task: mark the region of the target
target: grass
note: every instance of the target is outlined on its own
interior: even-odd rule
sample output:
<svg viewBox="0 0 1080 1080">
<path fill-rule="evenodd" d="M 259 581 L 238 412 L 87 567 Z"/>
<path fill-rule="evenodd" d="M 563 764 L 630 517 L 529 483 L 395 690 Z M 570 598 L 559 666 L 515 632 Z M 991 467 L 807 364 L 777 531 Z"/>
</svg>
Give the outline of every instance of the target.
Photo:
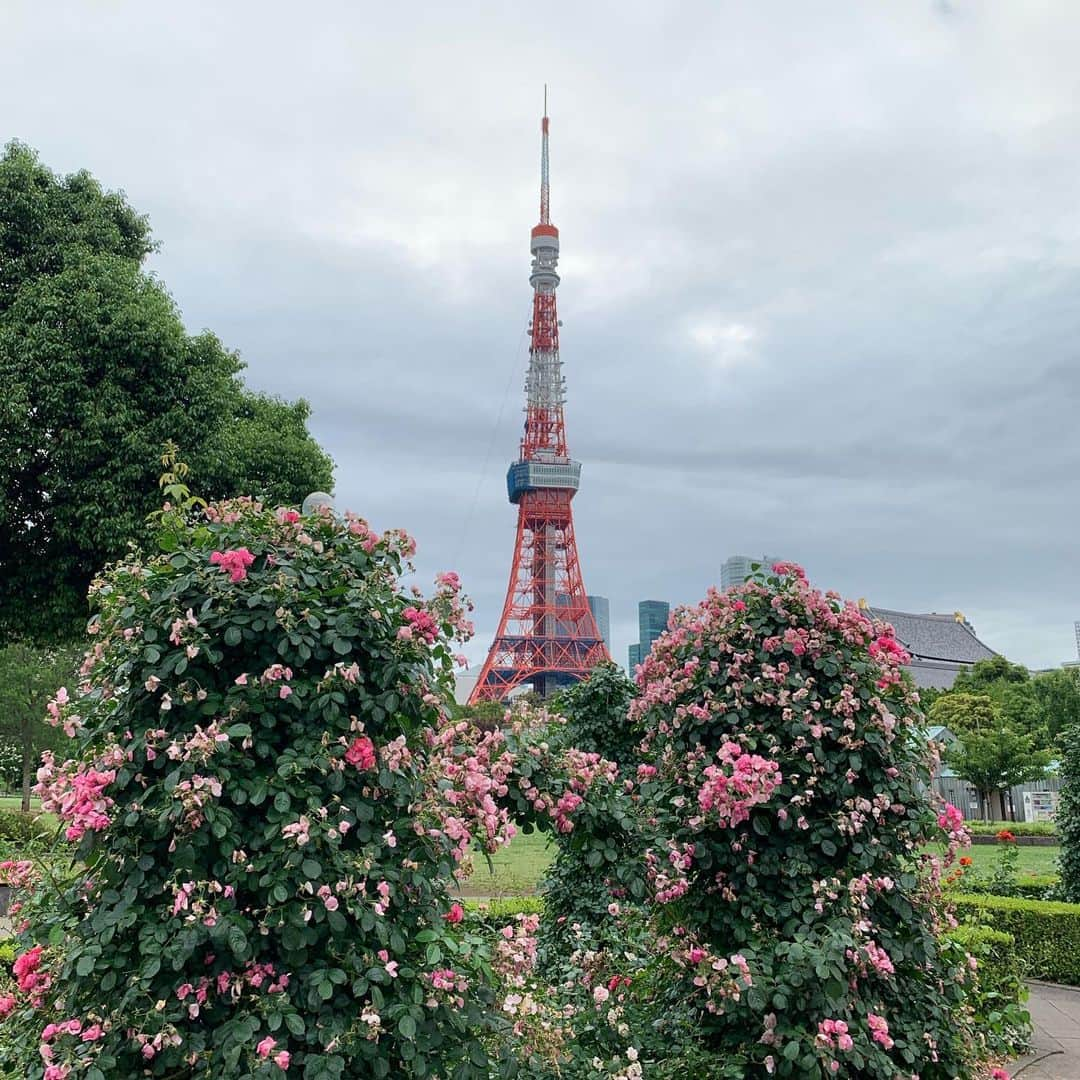
<svg viewBox="0 0 1080 1080">
<path fill-rule="evenodd" d="M 473 855 L 474 873 L 462 882 L 460 892 L 462 896 L 484 898 L 535 894 L 539 882 L 554 856 L 554 848 L 544 834 L 535 832 L 531 834 L 519 834 L 510 845 L 492 856 L 490 870 L 482 852 Z M 1017 876 L 1056 874 L 1056 862 L 1060 849 L 1056 846 L 1018 846 Z M 964 854 L 973 858 L 972 869 L 988 875 L 997 863 L 997 845 L 972 845 Z"/>
<path fill-rule="evenodd" d="M 21 810 L 22 802 L 21 795 L 2 795 L 0 798 L 0 810 L 6 811 L 15 810 Z M 36 797 L 31 797 L 31 812 L 36 812 L 40 811 L 40 800 Z"/>
<path fill-rule="evenodd" d="M 1060 846 L 1026 846 L 1018 845 L 1017 874 L 1019 878 L 1029 874 L 1044 875 L 1057 873 L 1057 861 L 1060 851 Z M 972 858 L 972 868 L 983 873 L 988 873 L 996 866 L 998 858 L 998 845 L 973 845 L 961 854 Z"/>
<path fill-rule="evenodd" d="M 482 851 L 473 855 L 474 872 L 461 882 L 460 892 L 461 896 L 486 898 L 535 894 L 539 882 L 555 854 L 554 847 L 542 832 L 517 835 L 509 846 L 500 850 L 491 856 L 491 869 Z"/>
</svg>

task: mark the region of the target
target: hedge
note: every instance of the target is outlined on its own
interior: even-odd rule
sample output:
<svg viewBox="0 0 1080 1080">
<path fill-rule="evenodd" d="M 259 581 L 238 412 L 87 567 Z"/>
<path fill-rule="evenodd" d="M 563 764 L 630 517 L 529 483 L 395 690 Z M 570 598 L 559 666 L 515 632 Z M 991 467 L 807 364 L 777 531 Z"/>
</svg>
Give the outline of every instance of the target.
<svg viewBox="0 0 1080 1080">
<path fill-rule="evenodd" d="M 1005 896 L 1033 900 L 1056 899 L 1060 884 L 1060 880 L 1057 874 L 1027 875 L 1017 878 L 1003 892 L 1000 886 L 995 886 L 988 880 L 981 880 L 976 876 L 968 874 L 955 885 L 955 894 L 971 894 Z"/>
<path fill-rule="evenodd" d="M 980 981 L 984 986 L 1001 984 L 1004 978 L 1022 973 L 1023 963 L 1016 947 L 1016 940 L 1013 934 L 983 926 L 964 924 L 946 932 L 944 936 L 974 955 L 983 954 L 986 959 L 979 964 Z"/>
<path fill-rule="evenodd" d="M 977 1024 L 991 1054 L 1014 1055 L 1028 1046 L 1031 1032 L 1030 1015 L 1024 1006 L 1029 994 L 1024 980 L 1025 967 L 1012 934 L 982 926 L 962 925 L 944 934 L 945 939 L 954 943 L 977 960 L 977 985 L 969 999 Z"/>
<path fill-rule="evenodd" d="M 970 916 L 993 929 L 1013 935 L 1018 953 L 1024 962 L 1027 976 L 1070 985 L 1080 985 L 1080 905 L 1009 897 L 964 893 L 950 896 L 958 916 Z"/>
<path fill-rule="evenodd" d="M 1056 837 L 1057 833 L 1057 825 L 1051 821 L 1020 822 L 967 820 L 964 824 L 966 829 L 973 835 L 979 836 L 988 835 L 995 837 L 1000 830 L 1007 830 L 1017 837 L 1027 836 Z"/>
</svg>

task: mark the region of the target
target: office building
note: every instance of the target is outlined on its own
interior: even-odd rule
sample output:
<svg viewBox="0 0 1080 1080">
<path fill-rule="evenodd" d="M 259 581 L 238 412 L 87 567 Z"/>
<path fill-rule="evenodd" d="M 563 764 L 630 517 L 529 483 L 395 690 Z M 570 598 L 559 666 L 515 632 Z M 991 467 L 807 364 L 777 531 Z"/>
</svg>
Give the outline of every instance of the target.
<svg viewBox="0 0 1080 1080">
<path fill-rule="evenodd" d="M 763 572 L 768 573 L 776 562 L 783 561 L 780 557 L 767 555 L 757 556 L 734 555 L 725 560 L 721 568 L 721 589 L 726 590 L 734 585 L 739 585 L 743 583 L 755 572 Z M 758 571 L 753 570 L 754 565 L 760 566 Z"/>
<path fill-rule="evenodd" d="M 653 643 L 667 628 L 670 611 L 670 603 L 663 601 L 645 600 L 639 602 L 638 608 L 639 618 L 639 642 L 629 648 L 629 669 L 632 674 L 636 665 L 642 662 L 651 650 Z"/>
<path fill-rule="evenodd" d="M 587 602 L 596 622 L 600 634 L 610 654 L 611 650 L 610 611 L 609 599 L 601 596 L 587 595 Z"/>
</svg>

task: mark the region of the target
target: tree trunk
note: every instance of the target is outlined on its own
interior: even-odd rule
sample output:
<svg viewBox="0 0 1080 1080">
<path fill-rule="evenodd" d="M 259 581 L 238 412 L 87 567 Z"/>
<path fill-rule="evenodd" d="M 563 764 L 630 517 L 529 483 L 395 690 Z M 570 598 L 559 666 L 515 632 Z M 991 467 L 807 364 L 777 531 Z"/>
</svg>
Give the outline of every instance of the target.
<svg viewBox="0 0 1080 1080">
<path fill-rule="evenodd" d="M 22 811 L 28 814 L 30 807 L 32 764 L 33 760 L 32 753 L 32 719 L 25 715 L 20 724 L 22 763 Z"/>
</svg>

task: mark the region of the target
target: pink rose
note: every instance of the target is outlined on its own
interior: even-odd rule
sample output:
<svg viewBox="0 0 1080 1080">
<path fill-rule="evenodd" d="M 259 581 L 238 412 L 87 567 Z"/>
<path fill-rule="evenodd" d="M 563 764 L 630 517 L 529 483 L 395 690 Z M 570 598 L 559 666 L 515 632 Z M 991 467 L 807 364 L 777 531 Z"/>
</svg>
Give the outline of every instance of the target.
<svg viewBox="0 0 1080 1080">
<path fill-rule="evenodd" d="M 375 747 L 371 739 L 364 735 L 353 740 L 345 753 L 345 760 L 359 771 L 366 771 L 372 769 L 376 763 Z"/>
</svg>

